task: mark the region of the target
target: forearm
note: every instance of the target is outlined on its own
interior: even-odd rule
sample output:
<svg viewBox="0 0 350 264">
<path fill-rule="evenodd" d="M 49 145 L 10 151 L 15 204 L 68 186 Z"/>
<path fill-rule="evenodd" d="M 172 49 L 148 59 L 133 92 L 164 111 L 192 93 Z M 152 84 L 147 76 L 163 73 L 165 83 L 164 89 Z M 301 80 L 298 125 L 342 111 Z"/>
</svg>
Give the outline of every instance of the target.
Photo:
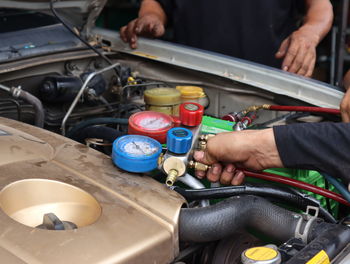
<svg viewBox="0 0 350 264">
<path fill-rule="evenodd" d="M 335 177 L 339 177 L 350 183 L 350 161 L 349 157 L 350 147 L 350 124 L 340 123 L 306 123 L 304 124 L 298 124 L 274 127 L 274 132 L 277 148 L 284 166 L 290 168 L 294 168 L 316 170 L 327 173 Z"/>
<path fill-rule="evenodd" d="M 140 17 L 151 14 L 154 15 L 158 16 L 158 17 L 162 22 L 165 25 L 167 21 L 167 17 L 162 7 L 161 6 L 157 1 L 153 0 L 143 0 L 141 4 L 138 16 Z"/>
<path fill-rule="evenodd" d="M 315 37 L 316 44 L 318 44 L 326 35 L 329 31 L 332 25 L 333 17 L 333 11 L 332 6 L 329 0 L 305 0 L 306 4 L 306 14 L 304 18 L 302 27 L 299 29 L 303 30 L 304 29 L 309 30 L 314 33 Z"/>
</svg>

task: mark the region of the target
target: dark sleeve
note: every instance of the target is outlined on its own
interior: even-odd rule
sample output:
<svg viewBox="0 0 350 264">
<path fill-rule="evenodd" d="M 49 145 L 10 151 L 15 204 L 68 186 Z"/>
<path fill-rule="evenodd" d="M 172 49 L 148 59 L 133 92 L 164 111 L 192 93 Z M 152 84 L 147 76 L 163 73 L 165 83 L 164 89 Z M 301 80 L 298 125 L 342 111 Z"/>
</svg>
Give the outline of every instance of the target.
<svg viewBox="0 0 350 264">
<path fill-rule="evenodd" d="M 156 0 L 162 7 L 166 14 L 168 22 L 168 25 L 172 20 L 172 14 L 174 9 L 174 5 L 173 0 Z"/>
<path fill-rule="evenodd" d="M 277 148 L 283 164 L 288 168 L 295 168 L 315 170 L 327 173 L 332 176 L 341 178 L 348 183 L 350 182 L 350 123 L 303 123 L 284 126 L 277 126 L 273 128 Z"/>
</svg>

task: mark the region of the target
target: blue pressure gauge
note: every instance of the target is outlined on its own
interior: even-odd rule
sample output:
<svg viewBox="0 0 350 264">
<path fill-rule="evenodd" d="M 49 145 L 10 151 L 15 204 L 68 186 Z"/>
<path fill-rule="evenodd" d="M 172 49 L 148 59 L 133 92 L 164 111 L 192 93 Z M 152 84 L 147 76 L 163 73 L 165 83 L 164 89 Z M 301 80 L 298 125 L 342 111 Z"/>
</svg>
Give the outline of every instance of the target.
<svg viewBox="0 0 350 264">
<path fill-rule="evenodd" d="M 115 165 L 120 168 L 124 170 L 129 172 L 142 173 L 151 171 L 157 167 L 157 162 L 162 150 L 161 144 L 157 141 L 151 138 L 145 136 L 137 135 L 127 135 L 119 138 L 115 140 L 113 144 L 112 155 L 112 159 Z"/>
<path fill-rule="evenodd" d="M 188 129 L 180 127 L 170 129 L 167 133 L 167 149 L 172 152 L 176 154 L 184 154 L 188 152 L 191 148 L 192 144 L 192 140 L 193 136 L 192 132 Z"/>
</svg>

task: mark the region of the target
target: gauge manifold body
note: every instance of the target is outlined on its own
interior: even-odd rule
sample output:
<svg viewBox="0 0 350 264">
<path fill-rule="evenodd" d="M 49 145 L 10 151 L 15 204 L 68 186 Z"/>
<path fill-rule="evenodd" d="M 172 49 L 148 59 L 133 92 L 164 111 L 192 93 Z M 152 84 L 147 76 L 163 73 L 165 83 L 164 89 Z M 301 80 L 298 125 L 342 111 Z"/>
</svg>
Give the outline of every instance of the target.
<svg viewBox="0 0 350 264">
<path fill-rule="evenodd" d="M 142 111 L 144 112 L 139 112 L 132 115 L 129 119 L 128 134 L 137 135 L 141 135 L 150 137 L 158 141 L 163 144 L 166 140 L 167 131 L 173 127 L 174 127 L 174 122 L 172 117 L 166 114 L 152 111 Z"/>
<path fill-rule="evenodd" d="M 157 141 L 151 138 L 145 136 L 137 135 L 128 135 L 120 137 L 113 142 L 112 157 L 113 163 L 119 168 L 129 172 L 139 173 L 143 173 L 151 171 L 157 167 L 157 162 L 162 150 L 161 144 Z"/>
</svg>

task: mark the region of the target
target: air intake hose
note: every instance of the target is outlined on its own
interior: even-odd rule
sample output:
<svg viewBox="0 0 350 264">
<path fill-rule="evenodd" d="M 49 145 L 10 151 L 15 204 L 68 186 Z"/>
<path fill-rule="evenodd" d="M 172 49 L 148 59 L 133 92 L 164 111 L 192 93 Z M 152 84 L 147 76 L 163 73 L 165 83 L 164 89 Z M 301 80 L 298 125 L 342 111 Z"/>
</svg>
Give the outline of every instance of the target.
<svg viewBox="0 0 350 264">
<path fill-rule="evenodd" d="M 179 237 L 181 241 L 194 242 L 205 242 L 217 240 L 224 238 L 243 228 L 252 228 L 274 239 L 281 241 L 285 241 L 294 236 L 297 224 L 301 215 L 276 206 L 264 199 L 259 197 L 246 195 L 248 196 L 233 197 L 225 200 L 214 205 L 202 208 L 185 208 L 181 210 L 179 222 Z"/>
</svg>

